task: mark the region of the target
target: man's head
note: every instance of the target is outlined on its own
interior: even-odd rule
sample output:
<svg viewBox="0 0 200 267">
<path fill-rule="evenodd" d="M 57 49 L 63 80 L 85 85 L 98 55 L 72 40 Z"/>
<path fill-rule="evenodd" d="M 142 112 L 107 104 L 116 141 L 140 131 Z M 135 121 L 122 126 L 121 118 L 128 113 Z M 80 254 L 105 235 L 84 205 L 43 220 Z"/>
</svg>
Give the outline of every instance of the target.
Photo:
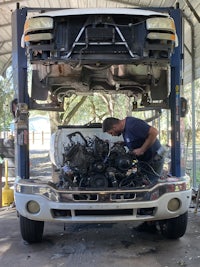
<svg viewBox="0 0 200 267">
<path fill-rule="evenodd" d="M 118 119 L 113 117 L 109 117 L 105 119 L 102 124 L 102 128 L 103 132 L 106 132 L 112 135 L 113 136 L 120 136 L 122 134 L 123 130 L 123 129 L 122 125 L 121 120 Z"/>
</svg>

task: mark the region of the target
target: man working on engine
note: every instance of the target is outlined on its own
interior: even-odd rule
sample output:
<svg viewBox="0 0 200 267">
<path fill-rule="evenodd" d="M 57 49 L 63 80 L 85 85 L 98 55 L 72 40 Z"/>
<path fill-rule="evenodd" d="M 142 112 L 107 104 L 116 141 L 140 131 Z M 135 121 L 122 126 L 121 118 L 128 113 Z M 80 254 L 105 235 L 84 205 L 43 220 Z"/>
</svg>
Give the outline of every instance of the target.
<svg viewBox="0 0 200 267">
<path fill-rule="evenodd" d="M 133 155 L 134 155 L 139 162 L 142 170 L 148 177 L 152 183 L 156 183 L 159 178 L 163 168 L 164 158 L 161 156 L 157 157 L 157 153 L 161 145 L 157 137 L 158 133 L 157 129 L 149 125 L 144 121 L 140 119 L 133 117 L 127 117 L 121 120 L 113 117 L 108 117 L 103 121 L 102 128 L 103 132 L 107 132 L 113 136 L 120 136 L 122 133 L 125 144 Z"/>
</svg>

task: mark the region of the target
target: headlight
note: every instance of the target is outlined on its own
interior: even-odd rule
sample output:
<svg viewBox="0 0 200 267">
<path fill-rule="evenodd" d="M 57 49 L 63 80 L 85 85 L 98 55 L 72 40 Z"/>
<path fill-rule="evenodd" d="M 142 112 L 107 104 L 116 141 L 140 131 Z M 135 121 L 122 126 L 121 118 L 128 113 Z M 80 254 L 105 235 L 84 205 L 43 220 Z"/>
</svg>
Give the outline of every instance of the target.
<svg viewBox="0 0 200 267">
<path fill-rule="evenodd" d="M 166 40 L 175 41 L 176 39 L 176 38 L 175 34 L 166 33 L 154 32 L 150 32 L 147 36 L 148 39 L 155 40 Z"/>
<path fill-rule="evenodd" d="M 38 17 L 36 18 L 31 18 L 27 20 L 26 21 L 24 27 L 24 34 L 28 34 L 26 33 L 34 31 L 46 30 L 53 29 L 53 18 L 49 17 Z"/>
<path fill-rule="evenodd" d="M 175 24 L 173 19 L 171 18 L 166 18 L 158 17 L 160 18 L 156 17 L 158 18 L 151 18 L 147 19 L 146 24 L 147 30 L 162 31 L 167 31 L 175 33 L 176 32 L 175 28 Z"/>
<path fill-rule="evenodd" d="M 59 194 L 52 188 L 48 186 L 39 186 L 34 185 L 22 184 L 18 183 L 20 184 L 15 184 L 15 192 L 18 193 L 25 194 L 36 195 L 40 195 L 47 198 L 52 201 L 56 201 L 55 202 L 59 201 Z"/>
<path fill-rule="evenodd" d="M 29 42 L 33 41 L 34 42 L 46 40 L 51 40 L 53 39 L 53 35 L 50 33 L 38 33 L 36 34 L 30 34 L 25 36 L 24 39 L 25 42 Z"/>
</svg>

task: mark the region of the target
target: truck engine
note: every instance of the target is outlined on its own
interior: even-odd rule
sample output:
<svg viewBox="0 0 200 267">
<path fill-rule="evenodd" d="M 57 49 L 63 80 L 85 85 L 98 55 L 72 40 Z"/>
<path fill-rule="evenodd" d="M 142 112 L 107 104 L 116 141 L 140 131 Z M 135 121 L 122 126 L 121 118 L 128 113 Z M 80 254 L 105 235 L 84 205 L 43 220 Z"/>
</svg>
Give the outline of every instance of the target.
<svg viewBox="0 0 200 267">
<path fill-rule="evenodd" d="M 97 136 L 89 137 L 84 137 L 81 132 L 77 131 L 67 135 L 68 143 L 64 145 L 63 164 L 59 171 L 59 181 L 57 184 L 58 188 L 63 189 L 68 189 L 76 187 L 81 188 L 99 189 L 116 188 L 129 188 L 147 186 L 151 184 L 147 176 L 141 173 L 139 163 L 135 160 L 133 155 L 125 148 L 123 142 L 116 142 L 111 144 L 111 142 L 107 140 L 103 140 Z M 75 142 L 72 137 L 76 136 L 78 136 L 81 141 Z"/>
</svg>

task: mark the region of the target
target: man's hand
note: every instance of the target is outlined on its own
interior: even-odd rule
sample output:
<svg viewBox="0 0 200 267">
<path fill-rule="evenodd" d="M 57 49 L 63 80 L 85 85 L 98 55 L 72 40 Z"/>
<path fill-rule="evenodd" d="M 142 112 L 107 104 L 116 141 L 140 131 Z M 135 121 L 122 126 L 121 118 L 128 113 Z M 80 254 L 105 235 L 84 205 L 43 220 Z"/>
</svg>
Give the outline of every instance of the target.
<svg viewBox="0 0 200 267">
<path fill-rule="evenodd" d="M 148 149 L 148 148 L 152 146 L 155 141 L 157 137 L 158 132 L 157 129 L 151 126 L 149 130 L 148 135 L 145 141 L 141 147 L 133 150 L 134 151 L 132 151 L 135 156 L 142 156 Z"/>
<path fill-rule="evenodd" d="M 135 156 L 139 156 L 143 155 L 145 151 L 141 148 L 136 148 L 138 149 L 134 149 L 132 152 Z"/>
</svg>

